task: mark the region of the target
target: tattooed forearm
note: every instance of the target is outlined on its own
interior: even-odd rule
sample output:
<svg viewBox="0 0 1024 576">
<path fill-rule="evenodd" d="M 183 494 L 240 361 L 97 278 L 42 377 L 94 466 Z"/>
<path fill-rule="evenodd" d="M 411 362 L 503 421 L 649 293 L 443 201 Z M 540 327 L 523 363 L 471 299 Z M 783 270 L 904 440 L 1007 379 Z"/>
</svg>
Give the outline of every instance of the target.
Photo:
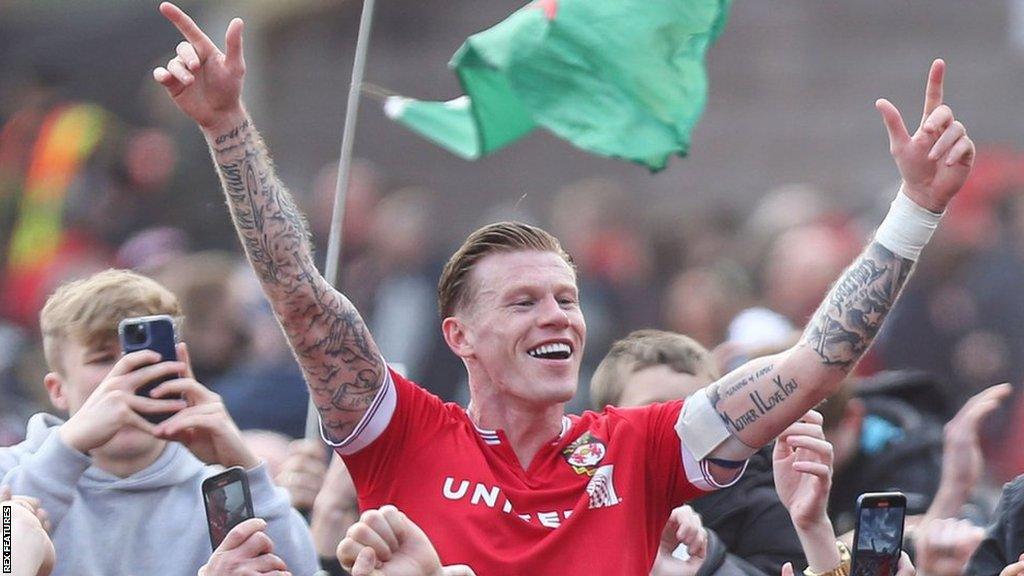
<svg viewBox="0 0 1024 576">
<path fill-rule="evenodd" d="M 846 270 L 813 317 L 805 331 L 800 343 L 814 350 L 825 364 L 849 368 L 860 358 L 869 346 L 911 272 L 913 261 L 899 257 L 878 243 L 872 243 L 856 262 Z"/>
<path fill-rule="evenodd" d="M 336 439 L 342 439 L 350 433 L 372 402 L 383 380 L 383 363 L 366 325 L 350 302 L 331 287 L 315 268 L 307 225 L 290 194 L 277 178 L 265 146 L 247 117 L 225 133 L 207 136 L 237 232 L 250 262 L 259 278 L 305 374 L 314 400 L 322 415 L 325 426 Z"/>
</svg>

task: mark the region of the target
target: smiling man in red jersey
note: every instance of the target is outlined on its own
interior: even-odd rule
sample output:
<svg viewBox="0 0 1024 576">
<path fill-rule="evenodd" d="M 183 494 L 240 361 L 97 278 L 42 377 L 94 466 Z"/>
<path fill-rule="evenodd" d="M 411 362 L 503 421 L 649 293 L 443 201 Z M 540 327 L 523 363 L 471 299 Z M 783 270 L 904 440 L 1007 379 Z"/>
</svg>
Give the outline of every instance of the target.
<svg viewBox="0 0 1024 576">
<path fill-rule="evenodd" d="M 664 524 L 674 506 L 738 479 L 747 458 L 834 391 L 870 344 L 946 206 L 967 178 L 974 156 L 973 144 L 942 100 L 943 62 L 932 64 L 921 126 L 910 135 L 894 105 L 878 101 L 903 183 L 890 212 L 863 253 L 842 276 L 810 322 L 800 343 L 782 354 L 754 360 L 688 398 L 636 408 L 566 416 L 563 407 L 575 393 L 586 334 L 573 263 L 553 236 L 533 226 L 509 222 L 489 225 L 471 234 L 445 267 L 439 285 L 441 327 L 449 347 L 466 365 L 471 397 L 469 408 L 446 404 L 388 368 L 358 311 L 315 270 L 304 219 L 274 172 L 268 152 L 241 102 L 243 80 L 242 21 L 236 18 L 227 27 L 224 52 L 180 9 L 165 2 L 159 9 L 184 35 L 173 59 L 152 73 L 179 108 L 198 123 L 210 146 L 239 237 L 299 361 L 320 414 L 324 436 L 346 460 L 364 509 L 394 503 L 427 532 L 445 564 L 467 564 L 479 574 L 646 574 L 652 564 Z"/>
</svg>

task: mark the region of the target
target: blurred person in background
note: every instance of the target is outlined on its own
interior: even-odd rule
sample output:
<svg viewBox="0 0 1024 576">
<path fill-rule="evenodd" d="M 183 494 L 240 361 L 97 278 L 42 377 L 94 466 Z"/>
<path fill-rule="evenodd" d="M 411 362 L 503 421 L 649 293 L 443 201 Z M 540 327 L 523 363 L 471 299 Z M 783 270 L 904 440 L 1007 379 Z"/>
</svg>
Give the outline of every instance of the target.
<svg viewBox="0 0 1024 576">
<path fill-rule="evenodd" d="M 239 259 L 227 253 L 212 251 L 192 253 L 168 260 L 154 272 L 154 278 L 179 297 L 186 322 L 181 327 L 181 339 L 191 343 L 194 350 L 191 356 L 192 366 L 197 378 L 210 384 L 215 391 L 219 380 L 230 370 L 247 359 L 250 340 L 249 324 L 243 319 L 244 306 L 233 286 L 230 273 L 239 263 Z"/>
<path fill-rule="evenodd" d="M 843 534 L 853 529 L 856 498 L 860 493 L 897 490 L 907 494 L 907 514 L 924 515 L 920 520 L 969 517 L 976 522 L 985 522 L 989 507 L 975 490 L 984 473 L 980 444 L 979 430 L 986 417 L 993 412 L 1010 393 L 1008 385 L 992 386 L 973 397 L 945 424 L 934 399 L 938 388 L 934 377 L 919 371 L 880 372 L 874 376 L 845 384 L 842 390 L 822 405 L 826 435 L 835 448 L 835 473 L 829 511 L 837 527 Z M 968 509 L 963 506 L 976 497 L 978 505 Z"/>
<path fill-rule="evenodd" d="M 469 411 L 436 398 L 389 368 L 355 307 L 316 271 L 304 219 L 273 171 L 267 150 L 240 100 L 245 72 L 240 18 L 229 22 L 223 52 L 184 12 L 168 2 L 159 9 L 185 37 L 170 62 L 152 72 L 181 110 L 196 121 L 208 139 L 239 237 L 300 361 L 322 420 L 324 437 L 344 456 L 365 508 L 393 501 L 424 523 L 446 560 L 475 562 L 475 570 L 492 571 L 511 561 L 520 570 L 561 568 L 589 572 L 616 563 L 619 570 L 647 570 L 657 550 L 658 535 L 673 508 L 702 492 L 738 481 L 747 458 L 835 390 L 869 346 L 945 208 L 968 176 L 974 155 L 973 144 L 943 101 L 944 62 L 936 59 L 930 70 L 921 125 L 911 135 L 897 109 L 885 99 L 875 102 L 890 137 L 890 148 L 904 182 L 876 236 L 817 311 L 800 344 L 781 354 L 756 360 L 693 396 L 684 409 L 682 400 L 625 411 L 567 417 L 563 408 L 576 391 L 586 330 L 570 258 L 550 234 L 520 223 L 497 223 L 474 232 L 446 265 L 438 290 L 445 341 L 467 366 L 472 400 Z M 408 482 L 407 464 L 418 468 L 420 478 L 447 479 L 448 488 L 432 494 Z M 477 488 L 493 495 L 493 507 L 466 499 L 471 479 L 454 490 L 454 474 L 471 477 Z M 498 539 L 517 543 L 516 552 L 497 555 L 490 543 Z M 570 538 L 598 538 L 620 546 L 574 546 Z M 607 452 L 592 447 L 594 434 L 612 440 Z M 442 521 L 439 510 L 458 511 L 459 522 Z M 525 486 L 522 475 L 542 481 L 543 486 Z M 642 494 L 643 498 L 619 498 L 619 490 Z M 760 395 L 772 397 L 771 406 L 756 404 Z M 637 531 L 636 518 L 645 518 L 647 530 Z M 659 478 L 657 485 L 644 487 L 649 478 Z M 508 504 L 497 504 L 502 491 Z"/>
<path fill-rule="evenodd" d="M 384 177 L 372 162 L 364 159 L 354 158 L 350 167 L 349 180 L 345 193 L 345 207 L 342 224 L 340 273 L 344 276 L 346 267 L 351 263 L 359 260 L 371 245 L 376 211 L 381 198 L 381 193 Z M 298 194 L 296 199 L 309 219 L 311 235 L 319 268 L 324 269 L 326 265 L 327 245 L 333 220 L 333 210 L 336 194 L 338 163 L 332 161 L 321 168 L 314 177 L 308 194 Z"/>
<path fill-rule="evenodd" d="M 256 511 L 265 518 L 281 553 L 296 570 L 306 574 L 315 570 L 315 557 L 309 532 L 301 517 L 290 506 L 287 494 L 274 488 L 265 465 L 250 452 L 219 397 L 193 379 L 185 344 L 177 345 L 178 361 L 161 362 L 158 353 L 145 349 L 122 356 L 116 326 L 123 318 L 161 314 L 179 317 L 182 311 L 175 296 L 153 280 L 128 271 L 109 270 L 63 286 L 47 300 L 40 319 L 49 371 L 43 381 L 54 407 L 69 414 L 66 420 L 41 412 L 30 419 L 26 441 L 0 451 L 0 484 L 8 485 L 15 493 L 38 498 L 50 516 L 58 557 L 54 573 L 134 573 L 193 574 L 209 556 L 208 530 L 202 511 L 202 480 L 224 467 L 241 466 L 246 470 Z M 160 377 L 170 377 L 146 397 L 134 393 L 137 388 Z M 159 424 L 150 423 L 143 415 L 173 414 Z M 174 555 L 167 555 L 167 533 L 174 533 Z M 144 530 L 158 517 L 162 530 Z"/>
<path fill-rule="evenodd" d="M 686 335 L 708 349 L 712 349 L 729 339 L 729 326 L 734 317 L 748 304 L 750 298 L 745 289 L 742 277 L 727 269 L 695 267 L 681 272 L 669 282 L 664 299 L 663 325 L 669 330 Z"/>
<path fill-rule="evenodd" d="M 342 287 L 365 312 L 368 324 L 382 352 L 403 368 L 403 374 L 419 381 L 429 372 L 430 353 L 441 338 L 433 328 L 436 284 L 434 280 L 440 267 L 431 240 L 431 228 L 435 221 L 435 192 L 419 188 L 405 188 L 388 195 L 381 200 L 374 211 L 369 229 L 369 241 L 363 255 L 347 263 Z M 431 391 L 450 398 L 455 392 L 439 384 Z"/>
<path fill-rule="evenodd" d="M 360 520 L 360 513 L 355 485 L 341 457 L 336 454 L 332 457 L 322 488 L 316 496 L 310 518 L 310 527 L 315 546 L 322 568 L 332 576 L 348 576 L 338 558 L 339 545 L 351 526 Z"/>
<path fill-rule="evenodd" d="M 229 284 L 229 299 L 238 310 L 248 341 L 245 354 L 231 365 L 227 371 L 210 383 L 212 389 L 217 391 L 240 428 L 276 431 L 291 438 L 304 438 L 308 401 L 308 394 L 303 376 L 271 309 L 260 290 L 259 284 L 251 268 L 240 259 L 236 259 L 232 267 L 224 272 Z"/>
<path fill-rule="evenodd" d="M 699 515 L 707 534 L 707 553 L 704 561 L 698 565 L 700 575 L 719 574 L 775 575 L 784 563 L 800 556 L 800 543 L 787 511 L 780 501 L 773 481 L 771 447 L 767 445 L 750 458 L 744 475 L 733 487 L 698 498 L 689 505 Z M 590 388 L 592 406 L 599 411 L 608 407 L 628 408 L 685 398 L 721 377 L 711 353 L 699 343 L 687 336 L 671 332 L 647 329 L 633 332 L 614 343 L 595 371 Z M 672 567 L 679 569 L 685 561 L 673 556 L 678 542 L 663 535 L 656 562 L 652 575 L 672 574 Z M 665 534 L 676 532 L 667 525 Z"/>
</svg>

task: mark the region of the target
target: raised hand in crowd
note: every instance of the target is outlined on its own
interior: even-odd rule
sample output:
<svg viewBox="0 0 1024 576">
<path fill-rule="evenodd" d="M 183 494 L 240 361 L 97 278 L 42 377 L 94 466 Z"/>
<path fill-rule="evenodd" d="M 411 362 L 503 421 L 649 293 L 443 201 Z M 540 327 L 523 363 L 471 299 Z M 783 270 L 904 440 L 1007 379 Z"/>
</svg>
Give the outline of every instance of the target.
<svg viewBox="0 0 1024 576">
<path fill-rule="evenodd" d="M 60 428 L 60 438 L 67 445 L 85 454 L 107 443 L 125 426 L 131 426 L 152 435 L 155 426 L 140 415 L 179 411 L 187 406 L 186 402 L 178 399 L 147 398 L 135 394 L 135 390 L 143 385 L 160 378 L 178 376 L 186 371 L 186 363 L 179 361 L 160 361 L 160 354 L 147 349 L 127 354 L 120 358 L 82 405 Z M 46 386 L 53 387 L 48 374 Z M 67 409 L 66 405 L 57 408 Z"/>
<path fill-rule="evenodd" d="M 917 526 L 914 532 L 913 542 L 917 567 L 922 574 L 929 576 L 961 576 L 971 556 L 983 540 L 985 533 L 984 529 L 973 524 L 969 521 L 950 518 L 939 518 L 924 521 Z"/>
<path fill-rule="evenodd" d="M 913 134 L 909 133 L 897 108 L 886 99 L 876 100 L 876 107 L 881 114 L 889 136 L 890 150 L 903 179 L 902 192 L 919 206 L 935 213 L 942 213 L 966 180 L 975 159 L 974 144 L 967 135 L 964 125 L 956 120 L 950 107 L 943 103 L 943 83 L 945 72 L 945 61 L 936 59 L 930 69 L 923 112 L 921 122 Z"/>
<path fill-rule="evenodd" d="M 255 575 L 280 576 L 292 576 L 285 563 L 281 558 L 273 554 L 274 545 L 272 540 L 265 532 L 267 525 L 265 521 L 259 518 L 250 518 L 232 528 L 204 566 L 198 572 L 198 576 L 250 576 Z"/>
<path fill-rule="evenodd" d="M 45 511 L 40 507 L 37 499 L 20 496 L 12 496 L 9 487 L 3 485 L 0 489 L 0 507 L 11 508 L 10 517 L 11 542 L 10 559 L 12 563 L 10 573 L 16 576 L 46 576 L 51 573 L 56 559 L 54 546 L 48 534 L 49 522 Z"/>
<path fill-rule="evenodd" d="M 259 461 L 246 445 L 237 426 L 227 411 L 219 396 L 194 379 L 186 345 L 180 342 L 176 347 L 181 364 L 184 368 L 184 376 L 161 384 L 151 391 L 151 397 L 158 398 L 181 395 L 187 403 L 187 407 L 181 409 L 170 418 L 155 426 L 152 433 L 159 438 L 184 444 L 198 459 L 208 464 L 218 464 L 226 467 L 241 466 L 247 470 L 259 465 Z"/>
<path fill-rule="evenodd" d="M 323 442 L 318 439 L 300 439 L 292 442 L 289 446 L 288 455 L 275 478 L 275 483 L 288 491 L 291 498 L 292 506 L 298 510 L 307 512 L 313 509 L 314 503 L 324 484 L 328 468 L 326 461 L 326 451 Z"/>
<path fill-rule="evenodd" d="M 476 576 L 468 566 L 442 567 L 438 554 L 424 532 L 403 513 L 393 506 L 388 505 L 376 510 L 369 510 L 363 513 L 359 521 L 350 527 L 345 537 L 336 549 L 339 562 L 355 576 Z"/>
<path fill-rule="evenodd" d="M 826 512 L 832 477 L 833 451 L 832 445 L 825 440 L 821 414 L 813 410 L 808 412 L 797 422 L 788 427 L 778 438 L 773 453 L 773 471 L 776 487 L 780 500 L 790 513 L 811 571 L 818 574 L 829 572 L 844 562 L 841 551 L 837 546 L 834 530 Z"/>
<path fill-rule="evenodd" d="M 924 522 L 934 519 L 958 517 L 962 506 L 966 503 L 982 474 L 984 465 L 980 442 L 979 429 L 985 418 L 1000 406 L 1013 390 L 1007 382 L 984 389 L 970 398 L 944 428 L 944 437 L 941 479 L 935 498 L 925 514 Z"/>
<path fill-rule="evenodd" d="M 684 505 L 673 510 L 663 530 L 657 556 L 650 572 L 651 576 L 695 576 L 701 568 L 706 556 L 708 541 L 708 533 L 704 527 L 699 514 L 688 505 Z M 682 551 L 681 547 L 685 547 L 685 555 Z"/>
<path fill-rule="evenodd" d="M 165 67 L 158 67 L 153 72 L 154 79 L 164 86 L 178 107 L 205 129 L 216 129 L 219 123 L 233 114 L 242 113 L 241 97 L 245 67 L 242 49 L 243 21 L 237 17 L 229 23 L 225 36 L 225 52 L 221 51 L 190 17 L 173 4 L 163 2 L 159 8 L 161 13 L 177 27 L 185 39 L 176 46 L 176 56 L 169 61 Z"/>
</svg>

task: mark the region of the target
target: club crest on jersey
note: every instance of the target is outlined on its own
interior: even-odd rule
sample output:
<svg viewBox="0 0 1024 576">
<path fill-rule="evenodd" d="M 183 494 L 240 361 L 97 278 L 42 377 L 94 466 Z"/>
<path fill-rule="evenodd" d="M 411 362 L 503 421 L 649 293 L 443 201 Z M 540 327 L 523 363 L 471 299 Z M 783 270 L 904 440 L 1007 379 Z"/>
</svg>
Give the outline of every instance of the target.
<svg viewBox="0 0 1024 576">
<path fill-rule="evenodd" d="M 600 467 L 591 475 L 593 476 L 586 487 L 586 491 L 589 497 L 589 509 L 603 508 L 613 506 L 622 502 L 615 489 L 613 479 L 613 472 L 614 466 L 609 464 Z"/>
<path fill-rule="evenodd" d="M 577 474 L 593 476 L 597 465 L 603 460 L 606 454 L 606 448 L 603 442 L 593 436 L 590 432 L 586 432 L 565 448 L 562 453 L 567 462 Z"/>
</svg>

